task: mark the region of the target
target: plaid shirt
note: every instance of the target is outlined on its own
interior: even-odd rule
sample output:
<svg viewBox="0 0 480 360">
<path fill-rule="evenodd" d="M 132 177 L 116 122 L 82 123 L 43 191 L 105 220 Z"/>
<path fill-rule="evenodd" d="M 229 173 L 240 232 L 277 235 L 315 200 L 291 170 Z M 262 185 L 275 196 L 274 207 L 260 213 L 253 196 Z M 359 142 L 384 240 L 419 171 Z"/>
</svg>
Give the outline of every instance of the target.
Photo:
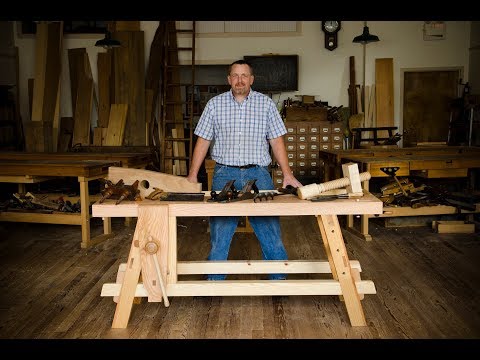
<svg viewBox="0 0 480 360">
<path fill-rule="evenodd" d="M 235 166 L 241 166 L 249 164 L 256 164 L 262 166 L 268 166 L 271 162 L 268 140 L 276 138 L 286 134 L 286 129 L 282 119 L 272 99 L 265 95 L 251 89 L 246 99 L 241 103 L 236 102 L 231 90 L 216 96 L 209 100 L 203 112 L 195 129 L 194 134 L 207 140 L 214 140 L 211 152 L 212 159 L 221 164 Z"/>
</svg>

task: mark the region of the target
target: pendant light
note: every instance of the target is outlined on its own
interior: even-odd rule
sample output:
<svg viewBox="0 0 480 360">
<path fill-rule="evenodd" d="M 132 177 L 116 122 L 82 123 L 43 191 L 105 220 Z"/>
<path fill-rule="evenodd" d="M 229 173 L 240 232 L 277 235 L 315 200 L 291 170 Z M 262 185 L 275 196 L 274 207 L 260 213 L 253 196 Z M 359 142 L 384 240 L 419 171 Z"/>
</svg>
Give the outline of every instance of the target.
<svg viewBox="0 0 480 360">
<path fill-rule="evenodd" d="M 378 36 L 370 34 L 369 31 L 366 20 L 364 23 L 363 33 L 361 35 L 357 36 L 353 39 L 353 42 L 356 43 L 367 44 L 371 42 L 375 42 L 379 41 L 379 40 Z"/>
<path fill-rule="evenodd" d="M 102 47 L 106 49 L 112 49 L 110 48 L 120 47 L 121 45 L 120 41 L 111 38 L 111 34 L 110 31 L 106 31 L 104 39 L 98 40 L 95 44 L 95 46 L 100 47 Z"/>
</svg>

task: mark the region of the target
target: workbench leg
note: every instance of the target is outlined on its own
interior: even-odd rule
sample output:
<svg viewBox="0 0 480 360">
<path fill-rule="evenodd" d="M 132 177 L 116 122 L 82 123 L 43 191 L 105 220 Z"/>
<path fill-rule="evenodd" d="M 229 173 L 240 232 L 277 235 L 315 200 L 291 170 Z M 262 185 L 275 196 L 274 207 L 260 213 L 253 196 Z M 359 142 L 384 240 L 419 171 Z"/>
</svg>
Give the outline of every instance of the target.
<svg viewBox="0 0 480 360">
<path fill-rule="evenodd" d="M 332 272 L 332 274 L 336 274 L 338 278 L 351 324 L 353 326 L 366 326 L 366 321 L 350 264 L 337 216 L 335 215 L 321 215 L 317 218 L 324 242 L 325 247 Z M 332 256 L 328 256 L 329 252 Z"/>
<path fill-rule="evenodd" d="M 89 201 L 88 180 L 83 177 L 79 177 L 78 179 L 80 186 L 80 196 L 81 218 L 81 227 L 82 237 L 81 248 L 88 248 L 90 245 L 90 224 Z"/>
<path fill-rule="evenodd" d="M 177 218 L 174 216 L 169 216 L 168 221 L 168 238 L 167 273 L 167 284 L 173 284 L 177 283 L 178 279 L 177 270 Z"/>
<path fill-rule="evenodd" d="M 112 328 L 125 328 L 127 327 L 130 315 L 141 270 L 141 260 L 139 240 L 138 241 L 134 235 L 127 263 L 127 267 L 124 276 L 112 325 Z"/>
<path fill-rule="evenodd" d="M 331 249 L 329 244 L 327 240 L 327 236 L 325 228 L 323 224 L 323 222 L 320 216 L 316 216 L 323 242 L 325 251 L 329 262 L 333 279 L 338 281 L 338 276 L 336 270 L 336 268 L 332 265 L 334 264 Z M 339 297 L 341 301 L 345 301 L 342 295 L 339 296 Z"/>
<path fill-rule="evenodd" d="M 360 231 L 354 228 L 354 215 L 347 215 L 347 225 L 346 230 L 347 230 L 354 235 L 359 237 L 367 241 L 371 241 L 372 237 L 369 233 L 369 215 L 364 214 L 360 216 Z M 365 191 L 369 192 L 369 180 L 363 182 L 362 186 Z"/>
<path fill-rule="evenodd" d="M 140 253 L 141 259 L 141 269 L 142 283 L 148 294 L 148 302 L 159 302 L 167 298 L 167 294 L 162 292 L 166 289 L 168 281 L 168 252 L 170 247 L 169 240 L 170 227 L 168 205 L 162 206 L 155 204 L 146 204 L 138 207 L 138 218 L 134 237 L 139 240 Z M 167 301 L 164 305 L 168 306 Z M 165 289 L 161 288 L 165 285 Z"/>
<path fill-rule="evenodd" d="M 104 216 L 103 221 L 104 234 L 111 234 L 112 232 L 111 218 L 107 217 L 105 217 Z"/>
<path fill-rule="evenodd" d="M 18 193 L 23 194 L 27 193 L 26 192 L 26 184 L 22 183 L 19 183 L 18 186 Z"/>
<path fill-rule="evenodd" d="M 371 234 L 370 236 L 369 232 L 369 215 L 365 214 L 361 215 L 361 225 L 360 229 L 361 233 L 367 242 L 372 240 Z M 369 192 L 369 182 L 368 180 L 363 182 L 363 189 L 368 192 Z"/>
</svg>

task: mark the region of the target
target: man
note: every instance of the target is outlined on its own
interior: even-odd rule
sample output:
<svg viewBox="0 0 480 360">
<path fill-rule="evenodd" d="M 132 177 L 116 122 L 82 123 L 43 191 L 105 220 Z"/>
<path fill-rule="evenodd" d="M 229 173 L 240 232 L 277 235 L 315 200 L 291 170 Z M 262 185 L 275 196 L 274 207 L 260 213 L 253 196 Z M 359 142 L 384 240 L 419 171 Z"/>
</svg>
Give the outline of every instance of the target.
<svg viewBox="0 0 480 360">
<path fill-rule="evenodd" d="M 220 191 L 229 180 L 235 180 L 235 187 L 240 190 L 248 180 L 256 179 L 256 185 L 261 190 L 273 190 L 274 186 L 268 167 L 271 162 L 269 144 L 283 174 L 283 187 L 289 186 L 298 187 L 303 186 L 293 175 L 288 163 L 283 136 L 286 132 L 285 126 L 273 101 L 267 96 L 251 89 L 254 79 L 253 70 L 249 63 L 243 60 L 237 60 L 229 66 L 228 82 L 231 87 L 230 91 L 217 95 L 208 102 L 199 120 L 194 132 L 198 137 L 193 154 L 192 161 L 187 179 L 191 182 L 197 182 L 198 173 L 212 141 L 214 141 L 211 153 L 212 159 L 216 161 L 211 190 Z M 250 223 L 260 243 L 264 260 L 284 260 L 288 258 L 282 240 L 279 216 L 261 216 L 259 217 L 249 217 Z M 227 260 L 231 242 L 240 217 L 210 217 L 211 248 L 208 260 Z M 208 275 L 207 280 L 224 280 L 226 274 Z M 269 278 L 273 280 L 286 279 L 285 274 L 270 274 Z"/>
</svg>

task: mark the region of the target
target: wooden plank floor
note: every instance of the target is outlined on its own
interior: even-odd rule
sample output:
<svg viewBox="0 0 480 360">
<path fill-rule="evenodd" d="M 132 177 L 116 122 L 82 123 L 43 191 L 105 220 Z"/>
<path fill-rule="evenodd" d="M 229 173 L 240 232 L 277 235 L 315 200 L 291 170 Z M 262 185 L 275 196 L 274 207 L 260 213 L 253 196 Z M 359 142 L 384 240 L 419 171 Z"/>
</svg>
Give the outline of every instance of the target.
<svg viewBox="0 0 480 360">
<path fill-rule="evenodd" d="M 99 296 L 103 283 L 114 282 L 119 264 L 126 261 L 134 228 L 124 226 L 122 219 L 114 219 L 113 226 L 118 235 L 88 250 L 80 248 L 80 230 L 77 226 L 40 224 L 0 223 L 0 339 L 263 339 L 480 339 L 480 238 L 478 234 L 458 235 L 433 233 L 428 227 L 404 228 L 387 228 L 371 223 L 371 231 L 374 241 L 368 243 L 344 232 L 350 258 L 359 260 L 363 270 L 361 278 L 373 280 L 377 289 L 377 295 L 366 295 L 362 302 L 368 326 L 352 328 L 345 307 L 337 296 L 183 297 L 171 298 L 169 309 L 161 303 L 149 303 L 145 300 L 133 306 L 128 329 L 111 329 L 115 306 L 112 299 Z M 282 223 L 285 243 L 291 259 L 326 259 L 314 217 L 284 217 Z M 179 260 L 205 260 L 209 250 L 209 237 L 206 218 L 183 218 L 178 221 L 179 244 Z M 260 249 L 253 234 L 236 233 L 232 247 L 230 259 L 260 259 Z M 94 219 L 92 226 L 94 235 L 102 233 L 100 219 Z"/>
</svg>

